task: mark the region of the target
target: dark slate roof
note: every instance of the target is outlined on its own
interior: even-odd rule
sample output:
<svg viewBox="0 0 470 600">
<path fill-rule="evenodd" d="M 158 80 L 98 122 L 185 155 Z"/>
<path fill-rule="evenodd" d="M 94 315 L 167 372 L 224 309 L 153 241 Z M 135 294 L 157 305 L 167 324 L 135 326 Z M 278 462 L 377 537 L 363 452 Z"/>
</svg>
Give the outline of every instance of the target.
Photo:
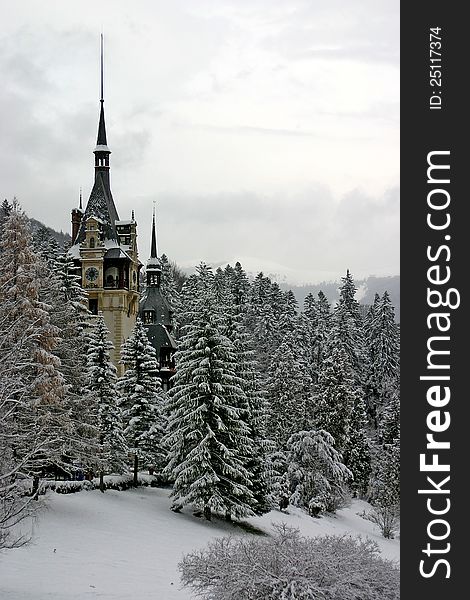
<svg viewBox="0 0 470 600">
<path fill-rule="evenodd" d="M 153 347 L 159 351 L 163 347 L 169 347 L 176 351 L 177 347 L 176 342 L 165 326 L 161 323 L 154 323 L 156 324 L 146 325 L 148 338 Z"/>
<path fill-rule="evenodd" d="M 115 223 L 119 218 L 112 195 L 109 184 L 109 172 L 96 170 L 95 175 L 95 180 L 85 212 L 83 216 L 78 234 L 75 243 L 83 242 L 85 238 L 85 224 L 87 219 L 92 216 L 99 218 L 103 223 L 104 239 L 109 239 L 114 240 L 118 243 L 120 242 L 115 229 Z"/>
<path fill-rule="evenodd" d="M 162 294 L 161 289 L 155 286 L 147 287 L 140 301 L 139 313 L 141 316 L 144 310 L 154 310 L 156 314 L 156 323 L 169 324 L 170 320 L 170 306 L 167 300 Z"/>
</svg>

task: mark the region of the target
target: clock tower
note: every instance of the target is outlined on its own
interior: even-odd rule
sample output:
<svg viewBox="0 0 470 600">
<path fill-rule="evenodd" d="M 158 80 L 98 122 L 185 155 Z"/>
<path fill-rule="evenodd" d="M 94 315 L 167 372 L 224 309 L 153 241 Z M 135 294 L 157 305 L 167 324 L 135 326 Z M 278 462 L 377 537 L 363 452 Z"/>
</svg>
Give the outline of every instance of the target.
<svg viewBox="0 0 470 600">
<path fill-rule="evenodd" d="M 88 293 L 88 308 L 92 314 L 101 313 L 110 332 L 110 337 L 115 349 L 112 358 L 120 376 L 123 371 L 123 366 L 119 364 L 121 343 L 130 335 L 136 321 L 139 305 L 139 271 L 142 266 L 138 259 L 137 242 L 137 224 L 134 218 L 134 212 L 129 220 L 120 220 L 110 188 L 110 151 L 107 144 L 104 109 L 103 84 L 103 36 L 101 36 L 101 86 L 100 111 L 97 141 L 94 151 L 94 184 L 86 207 L 83 212 L 81 198 L 79 208 L 72 209 L 72 244 L 69 253 L 81 267 L 82 286 Z"/>
</svg>

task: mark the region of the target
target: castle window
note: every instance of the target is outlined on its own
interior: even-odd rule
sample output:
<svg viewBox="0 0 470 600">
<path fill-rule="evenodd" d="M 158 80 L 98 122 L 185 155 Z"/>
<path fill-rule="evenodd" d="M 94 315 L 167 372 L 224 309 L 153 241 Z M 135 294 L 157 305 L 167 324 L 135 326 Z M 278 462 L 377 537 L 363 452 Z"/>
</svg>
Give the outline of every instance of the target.
<svg viewBox="0 0 470 600">
<path fill-rule="evenodd" d="M 104 278 L 106 288 L 119 288 L 119 271 L 117 267 L 108 267 L 105 272 L 105 280 Z"/>
<path fill-rule="evenodd" d="M 145 310 L 143 313 L 143 320 L 144 324 L 153 324 L 155 321 L 155 311 L 151 310 Z"/>
<path fill-rule="evenodd" d="M 90 248 L 95 248 L 95 239 L 96 238 L 92 237 L 90 239 Z"/>
<path fill-rule="evenodd" d="M 89 298 L 89 309 L 90 313 L 94 315 L 98 315 L 98 299 Z"/>
</svg>

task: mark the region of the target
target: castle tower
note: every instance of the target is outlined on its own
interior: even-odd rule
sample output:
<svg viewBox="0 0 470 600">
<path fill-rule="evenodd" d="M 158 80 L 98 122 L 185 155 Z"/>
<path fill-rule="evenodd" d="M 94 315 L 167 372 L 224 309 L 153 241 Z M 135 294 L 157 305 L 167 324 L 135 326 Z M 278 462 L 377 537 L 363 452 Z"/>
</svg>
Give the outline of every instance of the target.
<svg viewBox="0 0 470 600">
<path fill-rule="evenodd" d="M 159 375 L 162 381 L 163 390 L 168 390 L 170 386 L 169 378 L 175 373 L 175 364 L 173 356 L 176 350 L 176 343 L 172 335 L 172 310 L 162 290 L 162 272 L 161 263 L 158 257 L 155 214 L 154 208 L 152 223 L 152 232 L 150 257 L 147 262 L 146 275 L 146 287 L 140 302 L 139 315 L 146 329 L 149 340 L 155 349 L 160 368 Z"/>
<path fill-rule="evenodd" d="M 139 298 L 139 271 L 142 266 L 138 259 L 137 244 L 137 225 L 133 213 L 130 220 L 120 221 L 110 188 L 110 152 L 107 143 L 104 109 L 103 78 L 103 36 L 101 36 L 101 86 L 100 111 L 97 141 L 94 151 L 94 184 L 85 211 L 82 208 L 80 195 L 80 207 L 72 210 L 72 245 L 69 252 L 81 267 L 82 279 L 82 287 L 88 291 L 89 310 L 93 314 L 101 313 L 110 332 L 110 338 L 115 348 L 113 362 L 118 369 L 118 373 L 122 374 L 123 366 L 119 364 L 121 343 L 130 335 L 137 317 Z"/>
</svg>

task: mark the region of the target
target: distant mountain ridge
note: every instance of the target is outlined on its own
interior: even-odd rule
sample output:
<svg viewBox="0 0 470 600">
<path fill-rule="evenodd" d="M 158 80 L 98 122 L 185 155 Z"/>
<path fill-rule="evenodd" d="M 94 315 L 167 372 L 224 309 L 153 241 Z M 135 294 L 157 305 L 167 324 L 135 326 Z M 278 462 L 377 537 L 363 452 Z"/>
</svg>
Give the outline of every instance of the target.
<svg viewBox="0 0 470 600">
<path fill-rule="evenodd" d="M 33 235 L 41 228 L 45 228 L 52 238 L 54 238 L 58 243 L 61 249 L 65 243 L 71 243 L 71 238 L 70 234 L 62 232 L 63 231 L 58 232 L 52 228 L 33 218 L 28 217 L 31 227 L 31 231 Z"/>
<path fill-rule="evenodd" d="M 395 316 L 398 323 L 400 322 L 400 275 L 384 277 L 370 276 L 367 279 L 355 280 L 355 284 L 358 290 L 356 297 L 360 304 L 367 305 L 373 304 L 375 295 L 377 292 L 381 297 L 386 290 L 390 297 L 391 302 L 395 309 Z M 300 286 L 284 283 L 280 283 L 281 289 L 286 290 L 291 289 L 294 293 L 300 306 L 302 306 L 306 296 L 311 292 L 315 297 L 321 290 L 333 305 L 339 298 L 338 290 L 341 284 L 339 281 L 333 282 L 329 281 L 316 284 L 308 284 Z"/>
</svg>

